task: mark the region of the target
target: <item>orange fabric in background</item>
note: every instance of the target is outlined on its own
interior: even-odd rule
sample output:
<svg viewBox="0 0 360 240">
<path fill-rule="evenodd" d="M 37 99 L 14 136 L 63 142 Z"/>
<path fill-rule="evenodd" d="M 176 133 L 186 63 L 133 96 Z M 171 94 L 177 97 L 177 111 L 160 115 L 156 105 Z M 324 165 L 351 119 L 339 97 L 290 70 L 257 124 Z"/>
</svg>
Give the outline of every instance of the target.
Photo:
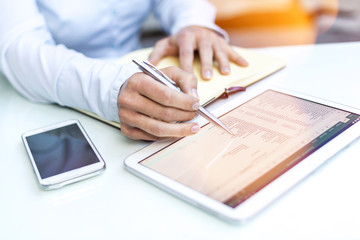
<svg viewBox="0 0 360 240">
<path fill-rule="evenodd" d="M 313 18 L 302 8 L 301 4 L 297 1 L 292 1 L 289 8 L 284 11 L 283 9 L 279 9 L 279 11 L 268 12 L 258 13 L 253 13 L 243 14 L 229 19 L 225 19 L 217 18 L 216 23 L 225 28 L 243 28 L 264 27 L 289 26 L 300 25 L 304 25 L 308 26 L 313 24 Z"/>
<path fill-rule="evenodd" d="M 216 21 L 217 24 L 228 32 L 230 37 L 230 43 L 236 45 L 244 47 L 258 47 L 282 45 L 307 44 L 315 42 L 317 29 L 316 28 L 314 15 L 308 13 L 303 7 L 299 1 L 295 0 L 289 0 L 289 3 L 281 6 L 278 10 L 273 8 L 269 11 L 262 9 L 262 11 L 257 10 L 246 12 L 242 11 L 237 15 L 226 16 L 226 13 L 220 11 L 225 6 L 217 6 L 222 2 L 222 4 L 231 4 L 232 1 L 211 1 L 218 9 L 218 13 Z M 235 1 L 242 1 L 240 0 L 232 0 Z"/>
</svg>

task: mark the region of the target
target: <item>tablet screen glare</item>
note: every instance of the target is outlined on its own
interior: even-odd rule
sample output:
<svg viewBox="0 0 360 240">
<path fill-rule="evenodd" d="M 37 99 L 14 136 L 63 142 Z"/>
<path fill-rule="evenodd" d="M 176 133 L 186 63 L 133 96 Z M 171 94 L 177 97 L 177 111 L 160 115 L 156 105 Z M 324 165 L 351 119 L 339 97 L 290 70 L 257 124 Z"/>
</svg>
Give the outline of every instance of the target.
<svg viewBox="0 0 360 240">
<path fill-rule="evenodd" d="M 360 120 L 360 115 L 331 107 L 293 96 L 271 90 L 268 90 L 234 109 L 220 118 L 231 130 L 236 136 L 230 135 L 222 129 L 210 123 L 203 127 L 198 134 L 183 138 L 168 146 L 139 163 L 231 207 L 236 207 L 275 179 L 345 130 Z"/>
</svg>

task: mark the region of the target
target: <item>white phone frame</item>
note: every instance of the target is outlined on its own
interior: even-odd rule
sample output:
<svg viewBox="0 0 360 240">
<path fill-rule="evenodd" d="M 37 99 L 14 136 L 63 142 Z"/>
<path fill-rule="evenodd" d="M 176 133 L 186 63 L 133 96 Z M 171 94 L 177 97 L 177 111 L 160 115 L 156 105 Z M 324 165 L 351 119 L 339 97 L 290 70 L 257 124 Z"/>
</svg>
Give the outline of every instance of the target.
<svg viewBox="0 0 360 240">
<path fill-rule="evenodd" d="M 72 183 L 77 182 L 82 180 L 96 175 L 100 173 L 105 170 L 106 166 L 105 162 L 78 120 L 68 120 L 59 123 L 29 131 L 22 134 L 22 139 L 38 181 L 41 187 L 45 190 L 56 189 Z M 55 129 L 65 127 L 72 124 L 76 124 L 91 147 L 99 161 L 95 163 L 79 168 L 49 177 L 43 179 L 40 174 L 37 166 L 26 139 L 27 137 L 38 134 Z"/>
</svg>

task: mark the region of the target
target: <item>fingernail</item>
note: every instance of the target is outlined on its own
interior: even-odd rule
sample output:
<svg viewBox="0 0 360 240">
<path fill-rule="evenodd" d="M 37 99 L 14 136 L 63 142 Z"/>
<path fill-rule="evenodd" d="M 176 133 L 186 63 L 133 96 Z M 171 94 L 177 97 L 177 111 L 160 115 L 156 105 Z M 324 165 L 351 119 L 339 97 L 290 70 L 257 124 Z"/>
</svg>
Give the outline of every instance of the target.
<svg viewBox="0 0 360 240">
<path fill-rule="evenodd" d="M 244 66 L 248 66 L 249 64 L 245 59 L 241 59 L 241 64 Z"/>
<path fill-rule="evenodd" d="M 207 79 L 211 79 L 212 77 L 212 72 L 210 70 L 206 70 L 204 73 L 204 78 Z"/>
<path fill-rule="evenodd" d="M 191 131 L 191 132 L 195 133 L 199 131 L 200 129 L 199 125 L 195 124 L 197 125 L 192 126 Z"/>
<path fill-rule="evenodd" d="M 199 102 L 195 102 L 197 103 L 194 103 L 192 107 L 194 109 L 192 110 L 196 110 L 199 109 L 200 105 Z"/>
<path fill-rule="evenodd" d="M 196 89 L 192 89 L 192 94 L 195 98 L 199 99 L 199 97 L 198 93 Z"/>
<path fill-rule="evenodd" d="M 230 72 L 230 68 L 228 67 L 223 67 L 221 70 L 222 73 L 225 74 L 229 74 Z"/>
</svg>

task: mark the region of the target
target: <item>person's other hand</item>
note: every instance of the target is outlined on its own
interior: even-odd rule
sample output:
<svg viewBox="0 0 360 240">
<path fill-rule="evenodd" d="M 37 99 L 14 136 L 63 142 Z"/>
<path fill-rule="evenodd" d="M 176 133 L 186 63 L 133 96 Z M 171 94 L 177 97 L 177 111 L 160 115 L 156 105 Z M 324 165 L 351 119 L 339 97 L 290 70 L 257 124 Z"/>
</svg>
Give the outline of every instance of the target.
<svg viewBox="0 0 360 240">
<path fill-rule="evenodd" d="M 183 91 L 181 92 L 174 90 L 160 83 L 143 73 L 137 73 L 131 76 L 122 86 L 118 95 L 118 112 L 120 120 L 122 133 L 126 136 L 133 139 L 152 140 L 158 140 L 168 138 L 175 138 L 190 135 L 199 131 L 199 124 L 188 122 L 182 122 L 191 120 L 197 115 L 195 111 L 199 108 L 199 99 L 197 93 L 197 80 L 195 76 L 180 69 L 175 67 L 170 67 L 161 70 L 178 84 L 177 85 Z M 178 121 L 182 123 L 175 123 Z"/>
<path fill-rule="evenodd" d="M 155 46 L 153 51 L 149 57 L 149 61 L 156 65 L 164 56 L 179 56 L 181 68 L 186 71 L 191 72 L 193 71 L 194 52 L 198 50 L 201 64 L 201 74 L 204 79 L 211 79 L 213 72 L 213 60 L 215 59 L 218 64 L 220 73 L 225 74 L 230 74 L 230 67 L 229 60 L 241 66 L 247 66 L 248 64 L 240 55 L 236 53 L 221 35 L 214 31 L 207 28 L 196 26 L 192 26 L 188 27 L 185 27 L 176 34 L 165 38 L 158 41 Z"/>
</svg>

